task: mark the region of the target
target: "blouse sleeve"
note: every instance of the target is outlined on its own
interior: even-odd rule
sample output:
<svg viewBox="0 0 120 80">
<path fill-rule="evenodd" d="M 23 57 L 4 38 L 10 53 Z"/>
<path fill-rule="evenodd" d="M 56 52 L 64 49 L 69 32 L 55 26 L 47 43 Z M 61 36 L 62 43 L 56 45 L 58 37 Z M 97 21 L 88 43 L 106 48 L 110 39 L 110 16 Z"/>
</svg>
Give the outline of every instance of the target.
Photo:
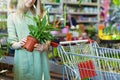
<svg viewBox="0 0 120 80">
<path fill-rule="evenodd" d="M 15 27 L 13 19 L 13 14 L 11 14 L 8 16 L 7 23 L 7 27 L 8 31 L 7 29 L 8 33 L 8 42 L 11 44 L 18 41 L 18 39 Z"/>
</svg>

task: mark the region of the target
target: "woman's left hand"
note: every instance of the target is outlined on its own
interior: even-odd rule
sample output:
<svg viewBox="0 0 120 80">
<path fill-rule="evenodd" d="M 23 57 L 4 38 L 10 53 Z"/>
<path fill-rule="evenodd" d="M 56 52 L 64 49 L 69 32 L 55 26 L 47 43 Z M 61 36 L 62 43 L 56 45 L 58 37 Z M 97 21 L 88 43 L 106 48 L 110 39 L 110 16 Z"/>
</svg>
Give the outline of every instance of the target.
<svg viewBox="0 0 120 80">
<path fill-rule="evenodd" d="M 47 44 L 35 44 L 34 46 L 34 50 L 41 51 L 39 52 L 47 51 L 49 47 L 49 45 Z"/>
</svg>

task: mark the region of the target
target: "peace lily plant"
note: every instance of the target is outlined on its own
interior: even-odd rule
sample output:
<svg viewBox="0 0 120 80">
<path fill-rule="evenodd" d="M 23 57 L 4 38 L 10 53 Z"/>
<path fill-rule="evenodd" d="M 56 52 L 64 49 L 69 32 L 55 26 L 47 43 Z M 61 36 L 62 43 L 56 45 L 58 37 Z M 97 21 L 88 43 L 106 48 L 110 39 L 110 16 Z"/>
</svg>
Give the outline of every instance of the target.
<svg viewBox="0 0 120 80">
<path fill-rule="evenodd" d="M 35 23 L 36 25 L 29 24 L 28 26 L 30 31 L 29 34 L 31 36 L 38 40 L 40 43 L 44 43 L 49 40 L 52 40 L 53 38 L 52 34 L 50 33 L 53 29 L 54 30 L 56 29 L 50 24 L 48 22 L 46 18 L 48 17 L 46 16 L 44 16 L 41 20 L 40 16 L 37 15 L 35 16 L 32 18 L 31 18 Z"/>
</svg>

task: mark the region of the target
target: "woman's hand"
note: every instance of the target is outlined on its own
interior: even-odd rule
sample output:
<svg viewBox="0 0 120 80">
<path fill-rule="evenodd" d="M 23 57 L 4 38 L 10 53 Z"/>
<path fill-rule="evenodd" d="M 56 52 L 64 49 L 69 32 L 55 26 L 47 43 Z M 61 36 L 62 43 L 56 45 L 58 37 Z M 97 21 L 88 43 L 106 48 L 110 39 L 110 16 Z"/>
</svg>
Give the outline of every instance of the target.
<svg viewBox="0 0 120 80">
<path fill-rule="evenodd" d="M 18 42 L 14 42 L 12 45 L 13 50 L 14 49 L 18 49 L 22 47 L 25 43 L 27 39 L 28 38 L 22 38 L 24 39 L 20 39 L 22 40 Z"/>
<path fill-rule="evenodd" d="M 46 51 L 49 49 L 49 42 L 46 42 L 46 44 L 35 44 L 34 46 L 35 48 L 33 49 L 41 52 Z"/>
</svg>

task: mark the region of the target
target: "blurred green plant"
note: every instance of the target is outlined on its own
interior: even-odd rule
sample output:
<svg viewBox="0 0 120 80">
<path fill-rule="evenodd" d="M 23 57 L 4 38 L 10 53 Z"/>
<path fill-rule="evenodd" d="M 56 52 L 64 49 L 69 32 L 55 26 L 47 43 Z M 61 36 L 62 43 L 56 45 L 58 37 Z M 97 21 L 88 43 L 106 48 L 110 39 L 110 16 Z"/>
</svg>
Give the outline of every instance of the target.
<svg viewBox="0 0 120 80">
<path fill-rule="evenodd" d="M 4 45 L 1 41 L 0 44 L 0 58 L 1 58 L 8 54 L 8 53 L 10 46 L 10 44 L 6 41 L 8 40 L 4 41 L 5 43 Z"/>
</svg>

